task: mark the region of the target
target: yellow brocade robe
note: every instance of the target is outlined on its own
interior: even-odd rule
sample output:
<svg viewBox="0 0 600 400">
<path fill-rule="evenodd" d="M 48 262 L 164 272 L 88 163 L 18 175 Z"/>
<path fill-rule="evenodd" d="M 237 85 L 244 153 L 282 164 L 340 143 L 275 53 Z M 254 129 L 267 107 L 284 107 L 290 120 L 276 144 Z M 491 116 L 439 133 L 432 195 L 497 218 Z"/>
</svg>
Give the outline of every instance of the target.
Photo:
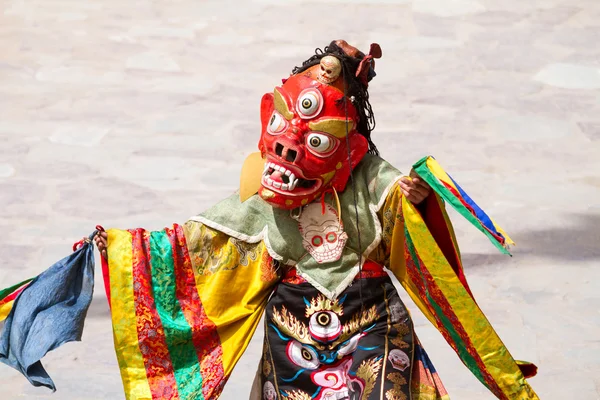
<svg viewBox="0 0 600 400">
<path fill-rule="evenodd" d="M 201 392 L 205 399 L 216 398 L 248 344 L 264 312 L 269 297 L 285 271 L 294 264 L 279 261 L 268 241 L 269 235 L 239 235 L 232 230 L 209 226 L 193 217 L 183 226 L 159 232 L 109 230 L 108 240 L 110 292 L 116 347 L 128 399 L 156 398 L 163 381 L 148 368 L 149 362 L 139 350 L 154 344 L 151 337 L 145 338 L 149 343 L 142 343 L 139 335 L 140 323 L 152 318 L 153 308 L 139 309 L 147 299 L 134 299 L 139 284 L 135 271 L 141 271 L 151 257 L 153 274 L 171 262 L 173 269 L 172 291 L 176 281 L 177 290 L 166 294 L 173 298 L 177 293 L 179 303 L 171 315 L 160 315 L 163 320 L 172 321 L 170 335 L 187 320 L 191 325 L 189 336 L 179 335 L 179 342 L 168 342 L 170 354 L 178 346 L 187 344 L 181 338 L 191 341 L 207 332 L 214 346 L 210 349 L 198 349 L 199 364 L 195 373 L 199 382 L 191 389 L 185 386 L 185 376 L 174 366 L 179 392 L 192 396 L 194 390 Z M 372 159 L 363 171 L 365 177 L 364 188 L 378 194 L 369 211 L 360 213 L 360 221 L 372 227 L 376 237 L 368 258 L 386 267 L 395 275 L 422 312 L 441 333 L 470 371 L 499 399 L 521 400 L 538 398 L 522 373 L 529 373 L 533 365 L 516 363 L 477 305 L 467 284 L 454 234 L 440 197 L 434 193 L 418 208 L 402 196 L 393 168 L 382 160 Z M 413 399 L 448 399 L 447 395 L 434 376 L 417 373 L 411 382 Z M 249 207 L 237 219 L 257 222 L 264 211 L 279 216 L 258 203 L 261 209 Z M 163 289 L 159 284 L 150 292 L 160 303 Z M 353 215 L 347 213 L 343 224 L 350 227 Z M 190 310 L 201 310 L 201 318 L 197 318 Z M 392 178 L 380 179 L 382 170 Z M 275 223 L 268 227 L 272 230 L 284 225 Z M 289 238 L 278 231 L 278 240 Z M 164 281 L 153 276 L 146 281 Z M 138 333 L 133 318 L 137 312 Z M 196 348 L 202 347 L 202 341 L 193 343 Z"/>
</svg>

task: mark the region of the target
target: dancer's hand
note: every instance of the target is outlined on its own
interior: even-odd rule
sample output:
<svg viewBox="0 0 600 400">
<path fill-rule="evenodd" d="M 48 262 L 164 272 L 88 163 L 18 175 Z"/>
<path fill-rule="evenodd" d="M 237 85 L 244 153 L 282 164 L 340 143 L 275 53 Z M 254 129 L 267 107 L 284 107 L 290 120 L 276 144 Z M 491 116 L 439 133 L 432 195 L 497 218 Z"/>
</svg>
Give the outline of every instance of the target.
<svg viewBox="0 0 600 400">
<path fill-rule="evenodd" d="M 106 259 L 107 259 L 107 233 L 104 231 L 99 231 L 94 237 L 94 241 L 96 245 L 102 256 Z"/>
<path fill-rule="evenodd" d="M 404 196 L 412 203 L 416 205 L 420 204 L 424 200 L 428 197 L 431 192 L 431 187 L 423 180 L 422 180 L 414 170 L 411 170 L 410 177 L 405 176 L 400 179 L 399 185 Z"/>
</svg>

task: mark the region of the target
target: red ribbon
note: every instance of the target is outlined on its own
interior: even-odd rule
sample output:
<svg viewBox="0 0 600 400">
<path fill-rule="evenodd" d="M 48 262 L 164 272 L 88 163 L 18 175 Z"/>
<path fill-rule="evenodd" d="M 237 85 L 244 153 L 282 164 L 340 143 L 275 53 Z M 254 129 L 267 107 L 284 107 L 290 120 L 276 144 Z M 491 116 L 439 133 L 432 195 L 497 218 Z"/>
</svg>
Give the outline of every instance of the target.
<svg viewBox="0 0 600 400">
<path fill-rule="evenodd" d="M 329 188 L 322 192 L 321 198 L 322 214 L 323 216 L 325 213 L 325 209 L 326 205 L 325 200 L 325 195 L 328 193 L 334 194 L 334 189 L 330 187 L 331 188 Z"/>
</svg>

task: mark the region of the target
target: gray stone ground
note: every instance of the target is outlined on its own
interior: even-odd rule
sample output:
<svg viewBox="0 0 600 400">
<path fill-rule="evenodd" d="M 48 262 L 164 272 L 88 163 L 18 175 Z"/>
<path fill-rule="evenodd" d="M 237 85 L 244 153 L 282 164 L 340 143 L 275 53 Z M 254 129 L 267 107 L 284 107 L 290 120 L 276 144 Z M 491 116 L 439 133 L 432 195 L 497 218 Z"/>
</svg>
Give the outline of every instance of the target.
<svg viewBox="0 0 600 400">
<path fill-rule="evenodd" d="M 258 101 L 315 49 L 341 37 L 364 49 L 374 40 L 381 44 L 385 57 L 377 63 L 378 74 L 370 89 L 378 123 L 374 138 L 385 158 L 405 170 L 421 156 L 433 153 L 464 187 L 518 242 L 513 258 L 503 257 L 473 228 L 455 217 L 468 277 L 479 303 L 516 357 L 537 362 L 541 373 L 530 381 L 542 399 L 599 399 L 600 385 L 600 7 L 598 0 L 346 0 L 310 1 L 290 0 L 232 1 L 0 0 L 0 231 L 0 288 L 38 273 L 69 252 L 71 244 L 99 223 L 107 227 L 145 227 L 154 229 L 185 220 L 236 189 L 241 162 L 254 148 L 259 134 Z M 1 399 L 123 399 L 102 285 L 99 281 L 82 343 L 68 344 L 44 360 L 59 389 L 57 393 L 30 387 L 21 375 L 0 366 Z M 493 398 L 461 364 L 437 332 L 415 311 L 417 329 L 453 399 L 489 399 Z M 237 399 L 246 397 L 260 352 L 260 332 L 239 364 L 221 398 Z"/>
</svg>

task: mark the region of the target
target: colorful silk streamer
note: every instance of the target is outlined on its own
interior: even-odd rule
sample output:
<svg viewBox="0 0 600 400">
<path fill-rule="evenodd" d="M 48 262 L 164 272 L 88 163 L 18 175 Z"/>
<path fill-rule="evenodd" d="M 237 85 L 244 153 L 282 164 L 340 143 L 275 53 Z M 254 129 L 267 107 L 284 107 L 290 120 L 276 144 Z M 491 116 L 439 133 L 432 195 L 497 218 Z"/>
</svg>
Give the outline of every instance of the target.
<svg viewBox="0 0 600 400">
<path fill-rule="evenodd" d="M 217 399 L 234 366 L 246 347 L 262 315 L 266 301 L 275 280 L 261 283 L 261 266 L 264 260 L 271 262 L 269 257 L 258 257 L 252 260 L 243 260 L 227 238 L 215 240 L 223 247 L 221 260 L 214 254 L 214 271 L 205 271 L 191 262 L 183 227 L 175 224 L 172 228 L 151 232 L 139 229 L 125 231 L 113 229 L 108 231 L 108 270 L 104 272 L 108 278 L 115 347 L 127 399 Z"/>
<path fill-rule="evenodd" d="M 218 397 L 224 382 L 223 365 L 220 361 L 221 343 L 215 326 L 207 318 L 197 292 L 194 276 L 181 227 L 175 225 L 173 229 L 154 232 L 147 232 L 141 229 L 125 231 L 109 230 L 109 244 L 108 251 L 111 306 L 115 345 L 127 399 L 208 399 Z M 210 360 L 215 362 L 207 363 L 202 360 Z"/>
<path fill-rule="evenodd" d="M 502 253 L 511 255 L 508 250 L 508 245 L 513 245 L 514 243 L 510 238 L 467 194 L 442 168 L 432 156 L 423 158 L 413 165 L 413 168 L 418 175 L 425 180 L 440 197 L 450 204 L 462 215 L 478 229 L 483 232 Z"/>
<path fill-rule="evenodd" d="M 438 226 L 445 224 L 444 219 L 437 219 L 438 227 L 425 222 L 422 215 L 404 196 L 402 202 L 402 213 L 404 217 L 404 243 L 406 262 L 406 274 L 401 282 L 409 294 L 438 329 L 468 369 L 498 398 L 504 400 L 539 399 L 526 380 L 520 366 L 513 358 L 473 298 L 462 272 L 462 265 L 452 265 L 461 262 L 452 252 L 441 248 L 431 231 L 438 230 L 452 231 L 450 227 Z M 441 200 L 435 195 L 427 206 L 441 208 Z M 428 208 L 425 215 L 432 211 Z"/>
<path fill-rule="evenodd" d="M 16 299 L 23 290 L 29 285 L 33 278 L 31 278 L 5 289 L 0 291 L 0 322 L 5 320 L 11 311 L 13 306 Z"/>
</svg>

